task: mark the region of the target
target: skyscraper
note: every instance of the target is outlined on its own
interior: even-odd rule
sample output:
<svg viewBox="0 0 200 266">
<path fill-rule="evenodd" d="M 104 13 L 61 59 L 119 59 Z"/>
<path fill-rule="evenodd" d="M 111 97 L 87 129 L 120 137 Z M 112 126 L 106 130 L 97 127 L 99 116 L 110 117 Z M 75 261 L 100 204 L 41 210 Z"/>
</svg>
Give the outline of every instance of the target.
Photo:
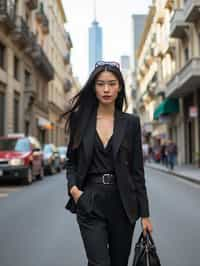
<svg viewBox="0 0 200 266">
<path fill-rule="evenodd" d="M 91 26 L 89 29 L 89 71 L 90 73 L 93 69 L 95 64 L 98 60 L 102 60 L 102 29 L 96 19 L 96 2 L 94 2 L 94 21 L 93 21 Z"/>
</svg>

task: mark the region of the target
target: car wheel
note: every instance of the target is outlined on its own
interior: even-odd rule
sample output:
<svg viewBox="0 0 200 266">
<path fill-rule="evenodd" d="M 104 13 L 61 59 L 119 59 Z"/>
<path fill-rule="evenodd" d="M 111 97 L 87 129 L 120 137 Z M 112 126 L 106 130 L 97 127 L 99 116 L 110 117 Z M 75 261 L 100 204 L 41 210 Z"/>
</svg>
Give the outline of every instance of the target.
<svg viewBox="0 0 200 266">
<path fill-rule="evenodd" d="M 60 173 L 61 171 L 61 167 L 60 165 L 57 169 L 57 172 Z"/>
<path fill-rule="evenodd" d="M 50 169 L 50 175 L 52 175 L 56 174 L 56 169 L 54 165 L 55 164 L 51 164 Z"/>
<path fill-rule="evenodd" d="M 33 179 L 32 167 L 30 166 L 28 169 L 27 175 L 25 179 L 24 180 L 24 184 L 26 185 L 30 185 L 32 183 Z"/>
<path fill-rule="evenodd" d="M 40 169 L 40 174 L 38 175 L 38 179 L 41 180 L 43 179 L 44 175 L 44 168 L 43 165 Z"/>
</svg>

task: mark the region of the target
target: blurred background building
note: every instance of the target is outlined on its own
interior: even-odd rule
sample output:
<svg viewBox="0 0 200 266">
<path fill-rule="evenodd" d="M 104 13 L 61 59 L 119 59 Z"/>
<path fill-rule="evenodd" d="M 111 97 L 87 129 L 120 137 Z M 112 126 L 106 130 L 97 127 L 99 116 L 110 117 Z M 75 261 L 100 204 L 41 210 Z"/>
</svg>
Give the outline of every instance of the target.
<svg viewBox="0 0 200 266">
<path fill-rule="evenodd" d="M 137 52 L 137 67 L 136 71 L 137 91 L 137 109 L 142 119 L 143 129 L 143 133 L 148 142 L 160 144 L 171 138 L 177 144 L 178 150 L 178 164 L 197 164 L 200 157 L 200 117 L 199 113 L 200 107 L 200 14 L 200 2 L 191 0 L 184 1 L 160 0 L 154 0 L 150 8 Z"/>
<path fill-rule="evenodd" d="M 131 99 L 132 103 L 130 107 L 129 106 L 129 110 L 133 112 L 133 113 L 137 113 L 136 103 L 136 99 L 137 95 L 136 94 L 137 92 L 136 87 L 137 89 L 136 78 L 137 60 L 136 53 L 137 49 L 138 49 L 142 33 L 144 28 L 146 17 L 146 15 L 142 14 L 133 14 L 131 18 L 131 30 L 132 34 L 131 35 L 132 43 L 131 48 L 132 46 L 131 53 L 131 71 L 130 69 L 131 75 Z"/>
<path fill-rule="evenodd" d="M 65 111 L 65 103 L 68 99 L 70 94 L 73 90 L 77 91 L 78 82 L 74 78 L 70 60 L 70 56 L 72 45 L 70 34 L 65 30 L 66 17 L 61 0 L 46 0 L 40 1 L 34 0 L 28 1 L 18 0 L 20 1 L 1 0 L 0 3 L 0 135 L 6 135 L 9 133 L 14 133 L 23 132 L 27 135 L 32 135 L 37 137 L 42 143 L 49 142 L 53 142 L 57 145 L 65 144 L 66 140 L 64 132 L 64 121 L 59 122 L 59 116 Z"/>
</svg>

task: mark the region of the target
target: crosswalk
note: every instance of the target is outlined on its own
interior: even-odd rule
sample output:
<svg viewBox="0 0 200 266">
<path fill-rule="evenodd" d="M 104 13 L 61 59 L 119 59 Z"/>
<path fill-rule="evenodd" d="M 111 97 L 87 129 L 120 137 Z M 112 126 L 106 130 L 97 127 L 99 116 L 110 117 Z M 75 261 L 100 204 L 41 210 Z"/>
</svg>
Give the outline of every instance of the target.
<svg viewBox="0 0 200 266">
<path fill-rule="evenodd" d="M 13 187 L 2 186 L 1 188 L 0 186 L 0 199 L 3 198 L 4 198 L 8 197 L 10 193 L 19 191 L 20 189 L 21 188 Z"/>
</svg>

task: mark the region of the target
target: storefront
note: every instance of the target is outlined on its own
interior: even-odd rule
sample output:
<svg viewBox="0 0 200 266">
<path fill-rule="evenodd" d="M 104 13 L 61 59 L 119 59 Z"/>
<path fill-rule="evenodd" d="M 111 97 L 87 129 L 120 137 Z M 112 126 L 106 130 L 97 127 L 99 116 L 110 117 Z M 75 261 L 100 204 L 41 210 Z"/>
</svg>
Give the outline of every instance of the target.
<svg viewBox="0 0 200 266">
<path fill-rule="evenodd" d="M 194 93 L 191 93 L 183 98 L 184 115 L 185 135 L 185 139 L 186 159 L 186 163 L 191 164 L 195 163 L 195 152 L 196 136 L 195 131 L 196 133 L 195 126 L 195 121 L 197 118 L 197 106 L 195 105 L 194 98 Z"/>
</svg>

